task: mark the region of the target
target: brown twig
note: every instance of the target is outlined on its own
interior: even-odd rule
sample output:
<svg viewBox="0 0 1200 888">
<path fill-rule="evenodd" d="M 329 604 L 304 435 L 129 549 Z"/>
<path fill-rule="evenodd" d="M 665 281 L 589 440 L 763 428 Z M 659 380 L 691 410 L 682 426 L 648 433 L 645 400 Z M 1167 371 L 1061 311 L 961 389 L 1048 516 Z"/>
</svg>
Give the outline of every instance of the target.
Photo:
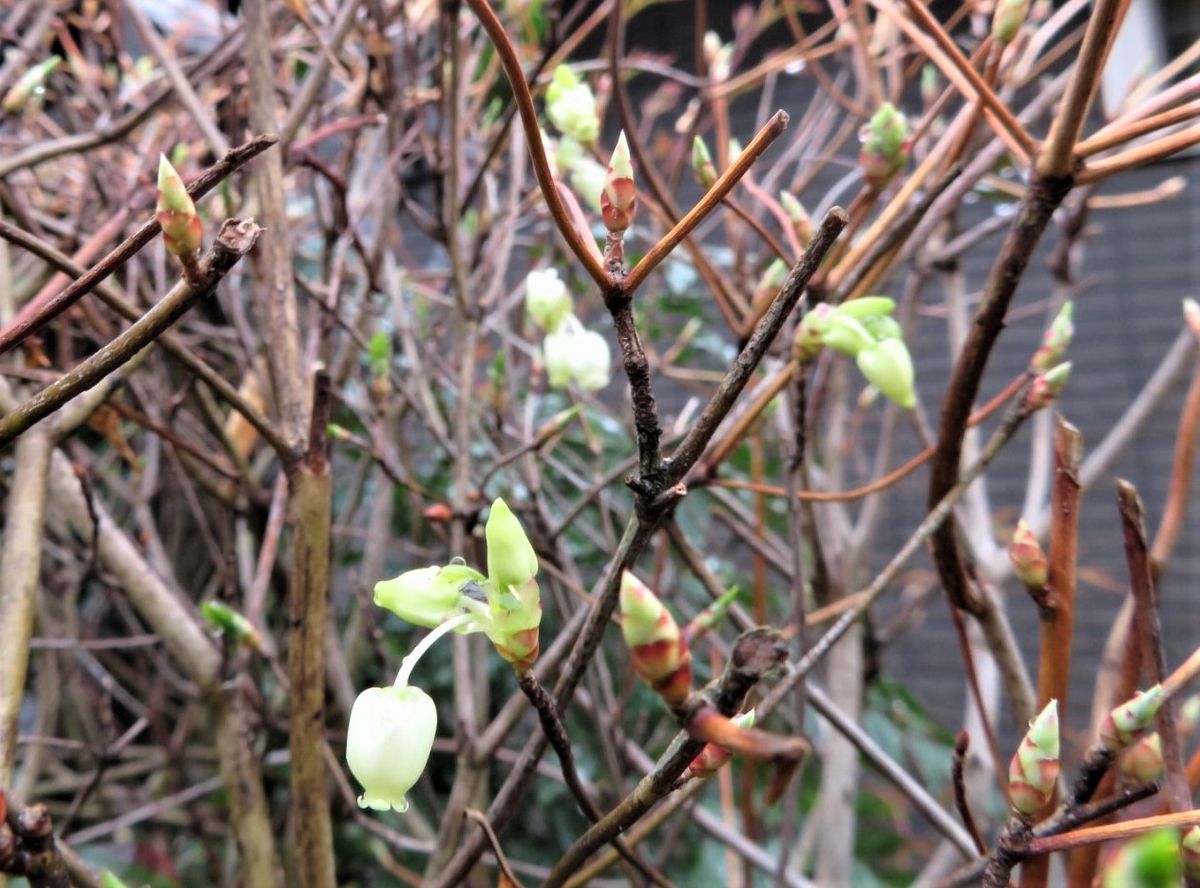
<svg viewBox="0 0 1200 888">
<path fill-rule="evenodd" d="M 1043 604 L 1039 609 L 1040 643 L 1038 666 L 1038 711 L 1052 700 L 1057 700 L 1060 714 L 1066 714 L 1075 612 L 1075 596 L 1080 499 L 1081 493 L 1079 470 L 1082 457 L 1082 438 L 1077 429 L 1057 415 L 1054 439 L 1054 474 L 1051 501 L 1050 560 L 1048 584 Z M 1048 859 L 1031 862 L 1022 868 L 1021 885 L 1026 888 L 1045 885 L 1048 879 Z M 1039 819 L 1046 817 L 1054 808 L 1053 796 L 1039 814 Z"/>
<path fill-rule="evenodd" d="M 964 776 L 964 770 L 970 737 L 968 731 L 962 730 L 956 735 L 952 763 L 952 780 L 954 791 L 955 805 L 961 818 L 971 837 L 979 854 L 984 855 L 987 851 L 987 847 L 982 838 L 969 804 Z"/>
<path fill-rule="evenodd" d="M 151 218 L 86 273 L 23 319 L 0 332 L 0 354 L 4 354 L 74 304 L 149 243 L 161 229 L 158 220 Z M 188 194 L 194 199 L 201 198 L 234 172 L 275 143 L 277 139 L 270 135 L 261 135 L 232 150 L 188 185 Z"/>
<path fill-rule="evenodd" d="M 227 220 L 204 259 L 202 287 L 196 288 L 181 281 L 138 321 L 110 343 L 12 411 L 0 421 L 0 446 L 7 444 L 29 427 L 52 413 L 76 395 L 90 388 L 139 353 L 196 303 L 212 294 L 225 275 L 254 245 L 262 230 L 251 221 Z"/>
<path fill-rule="evenodd" d="M 1136 489 L 1128 481 L 1117 479 L 1117 504 L 1121 519 L 1132 592 L 1135 602 L 1134 630 L 1140 644 L 1143 668 L 1148 669 L 1153 683 L 1161 683 L 1167 680 L 1167 665 L 1154 578 L 1152 572 L 1144 526 L 1144 510 Z M 1184 772 L 1184 759 L 1178 733 L 1177 706 L 1169 694 L 1158 710 L 1156 723 L 1161 740 L 1165 775 L 1165 793 L 1171 812 L 1181 812 L 1191 809 L 1191 797 Z"/>
</svg>

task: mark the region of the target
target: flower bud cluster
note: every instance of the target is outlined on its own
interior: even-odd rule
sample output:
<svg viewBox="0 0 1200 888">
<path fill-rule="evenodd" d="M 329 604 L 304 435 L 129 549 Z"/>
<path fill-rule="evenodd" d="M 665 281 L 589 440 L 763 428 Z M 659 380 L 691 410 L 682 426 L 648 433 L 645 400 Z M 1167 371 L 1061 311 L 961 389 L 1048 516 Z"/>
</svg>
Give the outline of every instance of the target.
<svg viewBox="0 0 1200 888">
<path fill-rule="evenodd" d="M 867 381 L 876 389 L 902 407 L 911 408 L 915 403 L 914 371 L 911 357 L 901 337 L 900 327 L 891 315 L 895 304 L 890 298 L 879 296 L 865 296 L 834 306 L 822 303 L 806 314 L 796 331 L 793 343 L 794 356 L 802 363 L 814 360 L 822 347 L 829 347 L 854 359 Z"/>
<path fill-rule="evenodd" d="M 600 123 L 598 115 L 596 98 L 589 85 L 567 65 L 559 65 L 555 70 L 546 92 L 546 115 L 561 134 L 585 145 L 592 145 L 598 136 Z"/>
<path fill-rule="evenodd" d="M 450 632 L 487 634 L 497 652 L 522 676 L 531 669 L 539 654 L 539 630 L 542 612 L 537 580 L 538 558 L 519 521 L 503 499 L 494 500 L 485 526 L 487 576 L 457 559 L 449 564 L 413 569 L 396 578 L 375 584 L 375 603 L 416 625 L 433 628 L 404 659 L 394 686 L 369 688 L 359 695 L 352 709 L 347 735 L 347 764 L 364 789 L 359 805 L 380 810 L 408 808 L 407 794 L 425 769 L 436 731 L 437 715 L 433 699 L 407 681 L 418 660 L 439 637 Z"/>
<path fill-rule="evenodd" d="M 607 342 L 601 333 L 586 329 L 573 312 L 573 300 L 555 268 L 531 271 L 526 277 L 525 302 L 527 312 L 533 322 L 546 333 L 543 341 L 542 354 L 550 385 L 555 388 L 564 388 L 573 384 L 589 392 L 606 387 L 611 377 L 611 353 Z"/>
<path fill-rule="evenodd" d="M 875 190 L 882 190 L 904 167 L 908 160 L 911 146 L 907 117 L 889 102 L 884 102 L 860 132 L 861 148 L 859 160 L 866 183 Z"/>
</svg>

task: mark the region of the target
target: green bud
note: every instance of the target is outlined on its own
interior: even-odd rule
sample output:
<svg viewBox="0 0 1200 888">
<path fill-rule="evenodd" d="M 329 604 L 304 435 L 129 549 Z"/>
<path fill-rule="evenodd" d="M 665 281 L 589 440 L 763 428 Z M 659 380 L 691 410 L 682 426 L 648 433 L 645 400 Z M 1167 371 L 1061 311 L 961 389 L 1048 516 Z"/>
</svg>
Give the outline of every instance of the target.
<svg viewBox="0 0 1200 888">
<path fill-rule="evenodd" d="M 649 587 L 636 578 L 630 571 L 624 571 L 622 578 L 619 601 L 621 629 L 636 673 L 672 707 L 684 702 L 691 690 L 692 672 L 690 650 L 673 616 Z"/>
<path fill-rule="evenodd" d="M 797 327 L 793 342 L 793 355 L 798 362 L 806 363 L 815 359 L 824 345 L 824 336 L 834 309 L 826 303 L 822 302 L 806 313 Z"/>
<path fill-rule="evenodd" d="M 215 630 L 228 634 L 235 639 L 252 647 L 258 647 L 261 642 L 260 634 L 246 617 L 224 603 L 214 600 L 209 600 L 201 603 L 201 614 Z"/>
<path fill-rule="evenodd" d="M 1045 587 L 1048 579 L 1048 559 L 1031 528 L 1021 519 L 1014 530 L 1008 551 L 1016 576 L 1028 590 L 1040 590 Z"/>
<path fill-rule="evenodd" d="M 862 144 L 860 163 L 867 183 L 878 190 L 882 188 L 907 164 L 909 149 L 909 132 L 907 118 L 889 102 L 885 102 L 873 116 L 860 133 Z"/>
<path fill-rule="evenodd" d="M 843 302 L 836 307 L 837 312 L 861 322 L 874 318 L 892 315 L 895 308 L 895 301 L 889 297 L 881 296 L 865 296 Z"/>
<path fill-rule="evenodd" d="M 717 173 L 708 149 L 702 137 L 698 136 L 694 137 L 692 149 L 692 168 L 697 183 L 706 191 L 711 188 L 718 178 Z"/>
<path fill-rule="evenodd" d="M 1140 692 L 1132 699 L 1116 707 L 1106 716 L 1100 728 L 1099 737 L 1100 744 L 1110 752 L 1119 752 L 1140 739 L 1153 724 L 1158 711 L 1164 700 L 1164 693 L 1161 684 L 1157 684 L 1146 692 Z"/>
<path fill-rule="evenodd" d="M 369 366 L 372 377 L 377 378 L 386 378 L 389 373 L 393 356 L 392 339 L 386 331 L 379 331 L 369 340 L 367 352 Z"/>
<path fill-rule="evenodd" d="M 601 213 L 605 225 L 610 232 L 623 232 L 628 228 L 636 211 L 637 201 L 630 154 L 625 134 L 622 130 L 611 156 L 600 195 Z"/>
<path fill-rule="evenodd" d="M 1064 388 L 1068 380 L 1072 366 L 1069 361 L 1058 365 L 1036 377 L 1026 396 L 1026 405 L 1029 410 L 1037 410 L 1047 407 L 1055 402 Z"/>
<path fill-rule="evenodd" d="M 46 81 L 62 62 L 62 58 L 57 55 L 53 55 L 45 60 L 29 68 L 5 95 L 0 107 L 7 113 L 15 113 L 23 109 L 32 97 L 38 96 L 43 89 Z"/>
<path fill-rule="evenodd" d="M 1009 771 L 1009 789 L 1012 808 L 1021 815 L 1032 816 L 1053 797 L 1060 768 L 1059 726 L 1056 700 L 1051 700 L 1030 724 L 1029 728 L 1010 764 Z"/>
<path fill-rule="evenodd" d="M 910 409 L 915 405 L 914 370 L 909 352 L 902 339 L 885 339 L 859 351 L 856 360 L 860 370 L 868 381 L 884 395 L 899 405 Z"/>
<path fill-rule="evenodd" d="M 1031 368 L 1037 372 L 1044 373 L 1062 362 L 1074 333 L 1074 329 L 1072 321 L 1073 305 L 1072 301 L 1066 301 L 1043 335 L 1043 341 L 1031 361 Z"/>
<path fill-rule="evenodd" d="M 409 623 L 428 628 L 436 627 L 449 618 L 458 614 L 462 608 L 461 600 L 470 583 L 482 584 L 486 579 L 481 573 L 463 564 L 452 564 L 444 566 L 433 566 L 410 570 L 393 579 L 377 582 L 374 588 L 374 604 L 390 611 Z"/>
<path fill-rule="evenodd" d="M 101 888 L 127 888 L 127 884 L 110 871 L 105 869 L 101 876 Z"/>
<path fill-rule="evenodd" d="M 178 256 L 194 254 L 201 246 L 202 226 L 194 205 L 179 175 L 164 155 L 160 155 L 160 163 L 158 173 L 158 198 L 156 218 L 162 229 L 165 244 L 169 252 Z"/>
<path fill-rule="evenodd" d="M 1174 888 L 1180 884 L 1181 868 L 1178 832 L 1173 827 L 1149 832 L 1130 840 L 1113 855 L 1105 865 L 1100 878 L 1101 888 Z"/>
<path fill-rule="evenodd" d="M 538 569 L 538 560 L 534 549 L 516 516 L 501 497 L 492 502 L 485 529 L 487 553 L 488 579 L 501 594 L 511 587 L 519 587 L 536 576 Z"/>
<path fill-rule="evenodd" d="M 992 27 L 992 35 L 997 43 L 1004 45 L 1013 41 L 1017 35 L 1027 16 L 1029 7 L 1029 0 L 998 0 L 994 15 Z"/>
<path fill-rule="evenodd" d="M 792 225 L 796 239 L 800 246 L 806 248 L 813 235 L 813 225 L 809 214 L 801 202 L 788 191 L 780 191 L 780 202 Z"/>
<path fill-rule="evenodd" d="M 1120 770 L 1123 775 L 1139 783 L 1156 781 L 1163 775 L 1164 763 L 1160 735 L 1155 732 L 1143 737 L 1127 750 L 1122 757 Z"/>
</svg>

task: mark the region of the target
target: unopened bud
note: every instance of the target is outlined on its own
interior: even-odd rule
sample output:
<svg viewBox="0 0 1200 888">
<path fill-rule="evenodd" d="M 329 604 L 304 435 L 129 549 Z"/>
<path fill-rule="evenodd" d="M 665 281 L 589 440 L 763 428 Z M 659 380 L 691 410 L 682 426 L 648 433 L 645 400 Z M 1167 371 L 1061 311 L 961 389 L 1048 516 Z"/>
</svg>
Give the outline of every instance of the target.
<svg viewBox="0 0 1200 888">
<path fill-rule="evenodd" d="M 377 582 L 374 587 L 374 603 L 412 624 L 432 629 L 461 612 L 461 600 L 470 584 L 483 584 L 485 576 L 462 563 L 442 566 L 437 565 L 409 570 L 395 578 Z"/>
<path fill-rule="evenodd" d="M 732 754 L 729 750 L 714 743 L 707 743 L 703 749 L 692 761 L 689 765 L 685 776 L 690 776 L 697 779 L 703 779 L 712 775 L 731 759 Z M 751 709 L 747 712 L 731 719 L 732 723 L 743 729 L 753 728 L 755 721 L 755 710 Z"/>
<path fill-rule="evenodd" d="M 920 82 L 920 91 L 921 97 L 926 106 L 932 105 L 937 99 L 942 87 L 940 75 L 935 65 L 927 64 L 922 67 Z"/>
<path fill-rule="evenodd" d="M 1126 776 L 1140 783 L 1156 781 L 1162 775 L 1164 768 L 1160 734 L 1154 732 L 1144 737 L 1126 750 L 1121 760 L 1121 773 Z"/>
<path fill-rule="evenodd" d="M 525 285 L 525 304 L 527 313 L 537 326 L 547 332 L 555 331 L 563 320 L 573 312 L 573 302 L 565 284 L 560 278 L 556 268 L 530 271 L 527 275 Z"/>
<path fill-rule="evenodd" d="M 671 706 L 681 705 L 688 697 L 692 684 L 691 653 L 674 618 L 653 592 L 630 572 L 624 571 L 620 591 L 620 621 L 623 635 L 630 652 L 635 672 Z"/>
<path fill-rule="evenodd" d="M 1073 303 L 1067 300 L 1043 335 L 1043 341 L 1031 360 L 1031 367 L 1035 372 L 1043 373 L 1062 362 L 1074 333 L 1072 318 L 1073 310 Z"/>
<path fill-rule="evenodd" d="M 629 149 L 624 131 L 622 131 L 610 159 L 600 197 L 602 219 L 610 232 L 624 232 L 629 226 L 636 210 L 637 200 Z"/>
<path fill-rule="evenodd" d="M 180 176 L 164 155 L 160 155 L 157 189 L 158 197 L 156 218 L 162 229 L 164 242 L 168 251 L 177 256 L 190 256 L 198 250 L 201 244 L 202 226 L 194 205 Z"/>
<path fill-rule="evenodd" d="M 1135 697 L 1116 707 L 1106 716 L 1099 729 L 1099 742 L 1106 750 L 1115 753 L 1125 749 L 1138 740 L 1149 730 L 1164 699 L 1163 687 L 1159 684 L 1146 691 L 1137 693 Z"/>
<path fill-rule="evenodd" d="M 1180 844 L 1181 863 L 1185 877 L 1189 879 L 1200 879 L 1200 826 L 1194 826 L 1185 832 Z"/>
<path fill-rule="evenodd" d="M 886 186 L 907 163 L 910 145 L 907 118 L 889 102 L 885 102 L 873 116 L 860 133 L 861 144 L 860 161 L 866 183 L 877 190 Z"/>
<path fill-rule="evenodd" d="M 1059 727 L 1056 700 L 1051 700 L 1043 710 L 1033 720 L 1016 753 L 1011 760 L 1009 770 L 1009 791 L 1012 808 L 1021 815 L 1032 816 L 1053 797 L 1060 768 L 1059 749 Z"/>
<path fill-rule="evenodd" d="M 1173 828 L 1164 828 L 1141 834 L 1127 841 L 1105 863 L 1099 879 L 1100 888 L 1164 888 L 1178 886 L 1181 882 L 1181 857 L 1178 831 Z"/>
<path fill-rule="evenodd" d="M 903 340 L 892 338 L 876 342 L 858 352 L 856 359 L 858 367 L 868 381 L 885 396 L 902 407 L 910 410 L 915 404 L 914 371 L 911 357 Z"/>
<path fill-rule="evenodd" d="M 45 60 L 29 68 L 13 86 L 9 89 L 0 105 L 5 112 L 15 113 L 23 109 L 29 102 L 31 98 L 39 95 L 43 89 L 46 81 L 62 62 L 62 58 L 57 55 L 53 55 Z"/>
<path fill-rule="evenodd" d="M 824 345 L 824 333 L 833 310 L 832 306 L 822 302 L 806 313 L 796 329 L 793 341 L 793 356 L 799 363 L 808 363 L 817 357 Z"/>
<path fill-rule="evenodd" d="M 1013 533 L 1008 552 L 1016 576 L 1027 589 L 1035 591 L 1043 589 L 1048 581 L 1048 559 L 1032 529 L 1021 518 Z"/>
<path fill-rule="evenodd" d="M 567 65 L 558 65 L 554 72 L 546 93 L 546 112 L 549 119 L 561 133 L 586 145 L 593 144 L 599 133 L 599 122 L 596 99 L 590 87 Z"/>
<path fill-rule="evenodd" d="M 860 297 L 843 302 L 837 306 L 837 311 L 860 322 L 864 322 L 872 318 L 885 317 L 891 315 L 895 308 L 895 301 L 889 297 L 874 295 Z"/>
<path fill-rule="evenodd" d="M 992 24 L 992 35 L 996 42 L 1002 45 L 1008 44 L 1014 40 L 1025 20 L 1029 9 L 1029 0 L 998 0 Z"/>
<path fill-rule="evenodd" d="M 245 616 L 222 602 L 211 600 L 201 603 L 201 614 L 215 630 L 227 634 L 239 642 L 254 648 L 260 647 L 262 640 L 260 633 Z"/>
<path fill-rule="evenodd" d="M 563 431 L 580 414 L 580 407 L 576 405 L 558 412 L 539 427 L 534 438 L 539 444 L 549 440 Z"/>
<path fill-rule="evenodd" d="M 594 391 L 604 388 L 611 379 L 611 352 L 604 336 L 596 331 L 586 330 L 573 315 L 560 324 L 556 331 L 546 336 L 543 342 L 543 359 L 550 387 L 561 388 L 574 384 L 587 391 Z"/>
<path fill-rule="evenodd" d="M 692 149 L 692 168 L 697 183 L 706 191 L 711 188 L 718 178 L 717 173 L 707 146 L 702 137 L 698 136 L 694 137 Z"/>
<path fill-rule="evenodd" d="M 485 530 L 487 546 L 488 579 L 485 589 L 492 624 L 485 629 L 497 652 L 522 675 L 533 666 L 539 651 L 539 629 L 542 612 L 539 588 L 535 578 L 538 568 L 536 554 L 519 521 L 502 499 L 497 498 L 492 504 Z"/>
<path fill-rule="evenodd" d="M 781 204 L 787 214 L 797 241 L 802 248 L 806 248 L 814 233 L 813 223 L 809 214 L 801 202 L 788 191 L 781 191 L 780 196 Z"/>
<path fill-rule="evenodd" d="M 1034 380 L 1026 396 L 1026 407 L 1031 411 L 1042 409 L 1051 405 L 1057 400 L 1068 380 L 1072 366 L 1070 362 L 1064 362 L 1037 376 Z"/>
</svg>

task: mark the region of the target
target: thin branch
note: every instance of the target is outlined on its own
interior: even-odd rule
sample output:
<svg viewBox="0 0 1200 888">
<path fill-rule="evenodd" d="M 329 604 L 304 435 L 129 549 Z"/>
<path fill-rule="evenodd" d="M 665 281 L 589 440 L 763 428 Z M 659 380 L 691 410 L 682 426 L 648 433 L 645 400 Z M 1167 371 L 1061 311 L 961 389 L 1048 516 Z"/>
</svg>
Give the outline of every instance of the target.
<svg viewBox="0 0 1200 888">
<path fill-rule="evenodd" d="M 11 324 L 0 333 L 0 354 L 4 354 L 78 301 L 149 243 L 162 230 L 158 222 L 153 216 L 87 272 L 30 314 Z M 194 199 L 201 198 L 234 172 L 275 143 L 277 139 L 270 135 L 261 135 L 232 150 L 198 177 L 188 188 L 188 194 Z"/>
<path fill-rule="evenodd" d="M 29 427 L 52 413 L 76 395 L 90 388 L 136 355 L 195 304 L 213 293 L 225 274 L 254 246 L 262 229 L 250 221 L 227 220 L 203 261 L 201 282 L 197 288 L 182 280 L 138 321 L 111 342 L 0 420 L 0 446 L 7 444 Z"/>
</svg>

